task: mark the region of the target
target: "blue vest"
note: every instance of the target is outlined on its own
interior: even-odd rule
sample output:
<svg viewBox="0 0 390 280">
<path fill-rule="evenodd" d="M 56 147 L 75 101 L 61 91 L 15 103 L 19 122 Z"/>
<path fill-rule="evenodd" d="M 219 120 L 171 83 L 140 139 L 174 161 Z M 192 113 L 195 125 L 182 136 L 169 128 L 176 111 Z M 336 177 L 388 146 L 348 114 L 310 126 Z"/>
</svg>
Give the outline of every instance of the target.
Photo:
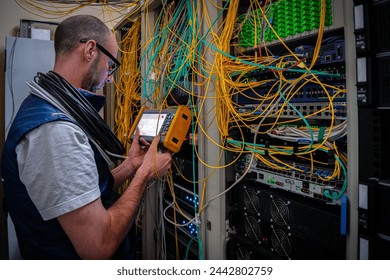
<svg viewBox="0 0 390 280">
<path fill-rule="evenodd" d="M 25 185 L 20 181 L 15 148 L 24 135 L 43 124 L 55 121 L 72 121 L 49 103 L 42 99 L 33 95 L 29 95 L 22 104 L 17 114 L 9 131 L 3 150 L 1 162 L 1 176 L 3 180 L 5 204 L 15 226 L 19 247 L 23 259 L 80 259 L 72 244 L 60 225 L 57 219 L 53 219 L 44 221 L 29 196 L 26 189 Z M 101 198 L 104 206 L 109 207 L 117 198 L 117 194 L 112 191 L 113 182 L 113 178 L 106 162 L 93 144 L 91 142 L 99 175 L 99 185 L 101 193 Z M 105 101 L 105 97 L 92 94 L 88 92 L 79 90 L 98 111 L 101 109 Z M 122 259 L 132 258 L 129 247 L 129 241 L 125 239 L 113 258 Z"/>
</svg>

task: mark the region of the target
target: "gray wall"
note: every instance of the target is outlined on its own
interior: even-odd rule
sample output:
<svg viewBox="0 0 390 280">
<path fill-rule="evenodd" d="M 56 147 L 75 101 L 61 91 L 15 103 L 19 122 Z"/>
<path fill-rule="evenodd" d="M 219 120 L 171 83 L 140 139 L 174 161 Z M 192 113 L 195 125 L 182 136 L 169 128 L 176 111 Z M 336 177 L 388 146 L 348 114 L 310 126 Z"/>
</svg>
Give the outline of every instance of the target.
<svg viewBox="0 0 390 280">
<path fill-rule="evenodd" d="M 5 134 L 4 133 L 5 129 L 4 124 L 5 123 L 4 116 L 4 103 L 5 87 L 4 64 L 5 36 L 18 36 L 20 20 L 23 19 L 27 20 L 51 22 L 60 22 L 69 16 L 66 16 L 57 18 L 53 18 L 53 15 L 42 16 L 40 15 L 35 15 L 27 11 L 21 7 L 13 0 L 1 0 L 0 7 L 0 69 L 2 69 L 0 75 L 0 154 L 3 147 Z M 7 220 L 4 212 L 3 211 L 3 190 L 0 181 L 0 259 L 8 259 L 9 257 L 8 253 L 7 226 Z M 72 13 L 69 15 L 82 14 L 90 14 L 99 17 L 106 22 L 107 26 L 113 29 L 117 23 L 122 19 L 122 16 L 113 12 L 109 14 L 103 14 L 100 6 L 91 6 L 83 8 Z M 105 21 L 111 18 L 116 19 L 111 21 Z"/>
</svg>

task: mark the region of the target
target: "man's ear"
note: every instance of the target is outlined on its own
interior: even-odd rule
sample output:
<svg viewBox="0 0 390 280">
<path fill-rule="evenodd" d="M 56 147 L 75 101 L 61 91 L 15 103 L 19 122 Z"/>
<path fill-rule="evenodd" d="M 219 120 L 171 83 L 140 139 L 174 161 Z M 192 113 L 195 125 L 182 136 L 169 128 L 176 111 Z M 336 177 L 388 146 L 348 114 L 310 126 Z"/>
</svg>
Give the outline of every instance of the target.
<svg viewBox="0 0 390 280">
<path fill-rule="evenodd" d="M 89 40 L 89 41 L 85 43 L 84 52 L 84 56 L 85 56 L 87 61 L 90 62 L 94 55 L 94 52 L 96 52 L 96 42 L 93 40 Z"/>
</svg>

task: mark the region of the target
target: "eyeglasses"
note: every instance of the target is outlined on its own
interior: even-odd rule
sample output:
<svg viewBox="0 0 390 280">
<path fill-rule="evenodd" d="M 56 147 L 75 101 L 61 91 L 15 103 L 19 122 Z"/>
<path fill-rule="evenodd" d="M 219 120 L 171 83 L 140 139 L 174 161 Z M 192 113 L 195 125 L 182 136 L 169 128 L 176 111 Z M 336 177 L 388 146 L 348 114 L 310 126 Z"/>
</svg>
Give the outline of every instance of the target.
<svg viewBox="0 0 390 280">
<path fill-rule="evenodd" d="M 108 74 L 109 76 L 113 74 L 120 66 L 121 65 L 119 61 L 106 49 L 101 45 L 95 41 L 96 43 L 97 48 L 108 57 L 110 58 Z M 84 38 L 79 41 L 81 43 L 86 43 L 91 39 Z"/>
</svg>

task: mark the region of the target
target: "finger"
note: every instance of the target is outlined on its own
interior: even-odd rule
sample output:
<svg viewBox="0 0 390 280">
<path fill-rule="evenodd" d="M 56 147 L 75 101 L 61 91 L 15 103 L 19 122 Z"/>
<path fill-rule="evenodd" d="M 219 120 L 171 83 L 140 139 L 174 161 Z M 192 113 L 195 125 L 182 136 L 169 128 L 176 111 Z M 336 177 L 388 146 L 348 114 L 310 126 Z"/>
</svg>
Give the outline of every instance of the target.
<svg viewBox="0 0 390 280">
<path fill-rule="evenodd" d="M 151 149 L 155 152 L 158 152 L 158 146 L 160 141 L 160 137 L 158 134 L 153 140 L 151 144 L 150 143 L 149 151 L 151 146 L 153 148 Z"/>
<path fill-rule="evenodd" d="M 133 135 L 131 143 L 132 141 L 132 143 L 136 143 L 138 142 L 140 137 L 139 138 L 140 130 L 137 126 Z"/>
<path fill-rule="evenodd" d="M 158 135 L 153 139 L 152 144 L 152 145 L 156 145 L 157 146 L 160 140 L 160 136 Z"/>
<path fill-rule="evenodd" d="M 142 146 L 149 147 L 150 145 L 151 144 L 142 137 L 141 138 L 140 136 L 139 141 L 141 145 Z"/>
</svg>

